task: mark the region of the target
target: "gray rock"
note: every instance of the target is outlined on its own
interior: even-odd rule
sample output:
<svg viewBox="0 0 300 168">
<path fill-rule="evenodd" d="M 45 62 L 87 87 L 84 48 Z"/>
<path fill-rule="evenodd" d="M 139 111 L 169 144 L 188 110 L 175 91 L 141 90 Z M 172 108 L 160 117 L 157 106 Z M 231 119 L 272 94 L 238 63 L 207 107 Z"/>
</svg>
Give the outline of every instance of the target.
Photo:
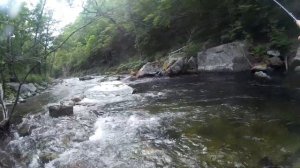
<svg viewBox="0 0 300 168">
<path fill-rule="evenodd" d="M 170 66 L 176 62 L 177 61 L 183 59 L 187 57 L 185 53 L 183 52 L 179 52 L 181 53 L 176 53 L 169 56 L 167 61 L 167 65 Z"/>
<path fill-rule="evenodd" d="M 17 127 L 17 130 L 20 136 L 22 136 L 22 137 L 30 135 L 33 128 L 28 122 L 29 121 L 25 120 Z"/>
<path fill-rule="evenodd" d="M 236 72 L 248 70 L 251 68 L 248 61 L 248 48 L 245 42 L 232 42 L 234 43 L 230 43 L 222 45 L 212 48 L 206 50 L 198 53 L 198 70 L 201 71 L 227 71 Z"/>
<path fill-rule="evenodd" d="M 56 118 L 64 116 L 70 116 L 74 114 L 73 111 L 73 106 L 57 105 L 53 105 L 48 107 L 49 109 L 49 115 L 54 118 Z"/>
<path fill-rule="evenodd" d="M 257 71 L 259 72 L 255 72 L 254 75 L 259 78 L 267 79 L 271 79 L 271 77 L 265 73 L 261 71 Z"/>
<path fill-rule="evenodd" d="M 84 97 L 85 96 L 76 96 L 71 99 L 74 103 L 77 103 L 81 101 Z"/>
<path fill-rule="evenodd" d="M 45 88 L 49 85 L 48 84 L 47 82 L 41 82 L 40 85 Z"/>
<path fill-rule="evenodd" d="M 279 57 L 281 55 L 279 51 L 277 50 L 268 50 L 267 53 L 267 55 L 274 57 Z"/>
<path fill-rule="evenodd" d="M 187 65 L 187 72 L 192 73 L 196 73 L 198 68 L 197 61 L 198 60 L 194 57 L 192 57 L 188 60 Z"/>
<path fill-rule="evenodd" d="M 46 164 L 47 163 L 48 163 L 53 160 L 59 157 L 58 154 L 50 152 L 42 152 L 39 156 L 40 160 L 41 158 L 42 163 Z"/>
<path fill-rule="evenodd" d="M 298 47 L 297 52 L 295 57 L 291 60 L 290 65 L 289 67 L 293 70 L 296 68 L 294 67 L 300 66 L 300 47 Z"/>
<path fill-rule="evenodd" d="M 137 74 L 137 78 L 140 78 L 150 76 L 154 76 L 160 74 L 162 72 L 162 68 L 159 64 L 158 62 L 149 62 L 147 63 L 139 70 Z"/>
<path fill-rule="evenodd" d="M 166 72 L 167 72 L 167 75 L 177 75 L 184 72 L 184 67 L 185 63 L 184 59 L 186 58 L 180 58 L 175 62 L 168 68 Z"/>
<path fill-rule="evenodd" d="M 94 78 L 90 76 L 86 76 L 84 77 L 80 77 L 79 80 L 82 81 L 90 80 L 94 79 Z"/>
<path fill-rule="evenodd" d="M 25 84 L 21 87 L 25 87 L 23 88 L 31 92 L 32 93 L 36 92 L 37 88 L 33 85 L 35 84 L 30 83 L 29 84 Z"/>
<path fill-rule="evenodd" d="M 264 63 L 260 63 L 255 65 L 250 69 L 255 72 L 258 71 L 264 71 L 268 70 L 268 68 L 267 64 Z"/>
<path fill-rule="evenodd" d="M 60 104 L 62 106 L 74 106 L 75 104 L 75 102 L 71 100 L 64 100 L 66 101 L 61 101 Z"/>
<path fill-rule="evenodd" d="M 25 103 L 27 101 L 21 97 L 19 97 L 19 101 L 18 99 L 19 103 Z"/>
<path fill-rule="evenodd" d="M 36 84 L 35 87 L 36 85 L 37 91 L 43 91 L 47 88 L 41 85 Z"/>
<path fill-rule="evenodd" d="M 268 59 L 269 63 L 270 66 L 273 67 L 281 67 L 285 64 L 284 63 L 280 58 L 281 57 L 272 57 Z"/>
<path fill-rule="evenodd" d="M 170 56 L 169 56 L 168 60 L 164 63 L 165 71 L 167 75 L 177 75 L 181 73 L 185 73 L 186 71 L 186 69 L 185 68 L 187 63 L 186 58 L 186 54 L 184 53 L 177 53 Z"/>
<path fill-rule="evenodd" d="M 28 84 L 23 84 L 20 90 L 20 94 L 24 94 L 26 95 L 31 94 L 28 96 L 32 96 L 32 94 L 34 94 L 37 90 L 37 88 L 33 85 L 35 84 L 30 83 Z M 8 86 L 12 89 L 16 91 L 18 91 L 19 85 L 19 83 L 15 83 L 13 82 L 11 83 L 7 83 Z"/>
<path fill-rule="evenodd" d="M 300 73 L 300 66 L 296 66 L 294 69 L 295 72 Z"/>
</svg>

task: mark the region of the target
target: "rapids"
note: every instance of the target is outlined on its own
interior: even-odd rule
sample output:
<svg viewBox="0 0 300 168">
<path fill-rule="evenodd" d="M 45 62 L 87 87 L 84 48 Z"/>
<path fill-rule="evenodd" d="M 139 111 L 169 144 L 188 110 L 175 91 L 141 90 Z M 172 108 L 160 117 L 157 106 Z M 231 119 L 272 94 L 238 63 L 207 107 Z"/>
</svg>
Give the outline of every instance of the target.
<svg viewBox="0 0 300 168">
<path fill-rule="evenodd" d="M 66 79 L 52 87 L 49 91 L 28 100 L 28 102 L 19 106 L 14 122 L 19 125 L 23 115 L 27 114 L 23 121 L 31 126 L 32 130 L 30 136 L 20 137 L 16 131 L 11 139 L 1 142 L 0 149 L 1 163 L 0 167 L 59 168 L 94 168 L 111 167 L 115 168 L 190 167 L 268 167 L 296 167 L 300 165 L 300 85 L 285 77 L 281 77 L 273 81 L 258 81 L 246 74 L 201 74 L 173 78 L 145 79 L 133 82 L 123 81 L 116 81 L 116 78 L 100 76 L 88 81 L 80 81 L 76 78 Z M 85 98 L 74 106 L 74 116 L 55 118 L 51 118 L 47 111 L 47 105 L 65 100 L 69 100 L 77 95 Z"/>
</svg>

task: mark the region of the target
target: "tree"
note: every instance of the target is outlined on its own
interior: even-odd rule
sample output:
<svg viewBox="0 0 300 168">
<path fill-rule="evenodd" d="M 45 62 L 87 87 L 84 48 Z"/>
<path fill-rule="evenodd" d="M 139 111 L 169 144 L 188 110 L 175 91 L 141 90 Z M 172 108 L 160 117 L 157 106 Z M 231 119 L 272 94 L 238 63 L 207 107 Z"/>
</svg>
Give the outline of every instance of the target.
<svg viewBox="0 0 300 168">
<path fill-rule="evenodd" d="M 11 110 L 7 110 L 2 96 L 0 98 L 0 102 L 3 112 L 0 127 L 6 127 L 9 123 L 19 99 L 21 88 L 30 74 L 35 73 L 42 74 L 42 66 L 46 67 L 47 58 L 58 49 L 63 46 L 70 37 L 80 30 L 87 26 L 89 23 L 76 29 L 72 32 L 64 39 L 60 43 L 54 44 L 54 39 L 53 35 L 54 30 L 51 25 L 55 22 L 52 18 L 51 12 L 46 12 L 44 8 L 47 0 L 40 0 L 35 9 L 31 11 L 23 4 L 19 15 L 11 19 L 7 14 L 9 7 L 4 11 L 7 13 L 1 13 L 0 16 L 4 21 L 1 23 L 6 23 L 6 25 L 1 25 L 0 27 L 5 29 L 9 24 L 9 28 L 7 32 L 0 42 L 2 47 L 0 51 L 0 55 L 4 55 L 0 59 L 1 79 L 4 89 L 0 86 L 1 95 L 6 95 L 5 94 L 5 89 L 6 81 L 12 78 L 19 83 L 19 85 L 13 106 Z M 10 74 L 6 74 L 9 70 Z"/>
</svg>

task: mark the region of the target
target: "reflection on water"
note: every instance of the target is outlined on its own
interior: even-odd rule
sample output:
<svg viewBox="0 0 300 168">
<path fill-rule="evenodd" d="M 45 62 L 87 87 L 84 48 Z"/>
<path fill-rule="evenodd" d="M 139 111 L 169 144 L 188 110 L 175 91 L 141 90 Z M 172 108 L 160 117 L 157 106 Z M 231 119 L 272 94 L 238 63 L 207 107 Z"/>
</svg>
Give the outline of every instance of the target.
<svg viewBox="0 0 300 168">
<path fill-rule="evenodd" d="M 143 107 L 153 114 L 169 112 L 184 114 L 186 115 L 177 118 L 167 124 L 165 136 L 177 141 L 172 147 L 161 145 L 158 148 L 164 148 L 172 158 L 176 158 L 176 165 L 185 167 L 188 161 L 193 164 L 186 167 L 195 167 L 199 166 L 210 167 L 253 167 L 274 166 L 297 167 L 299 162 L 300 154 L 300 112 L 300 104 L 298 103 L 300 99 L 300 91 L 295 84 L 287 83 L 286 80 L 281 80 L 269 82 L 261 81 L 255 81 L 248 76 L 232 75 L 225 74 L 217 75 L 211 74 L 191 77 L 182 77 L 164 81 L 159 81 L 148 84 L 146 89 L 144 85 L 135 86 L 146 92 L 161 91 L 167 92 L 166 97 L 159 99 L 152 99 L 150 104 Z"/>
<path fill-rule="evenodd" d="M 74 108 L 74 116 L 53 119 L 46 114 L 37 115 L 29 120 L 35 128 L 30 136 L 15 139 L 9 143 L 7 151 L 16 161 L 28 167 L 99 167 L 196 167 L 300 167 L 300 161 L 300 94 L 300 84 L 290 78 L 280 77 L 272 81 L 258 81 L 245 74 L 201 74 L 199 75 L 160 79 L 151 81 L 145 80 L 129 83 L 135 90 L 136 94 L 131 94 L 133 89 L 122 83 L 118 82 L 101 83 L 100 77 L 90 81 L 80 81 L 76 79 L 65 80 L 49 92 L 32 99 L 35 103 L 30 105 L 30 100 L 21 109 L 25 112 L 42 111 L 45 104 L 80 95 L 86 96 L 82 102 Z"/>
</svg>

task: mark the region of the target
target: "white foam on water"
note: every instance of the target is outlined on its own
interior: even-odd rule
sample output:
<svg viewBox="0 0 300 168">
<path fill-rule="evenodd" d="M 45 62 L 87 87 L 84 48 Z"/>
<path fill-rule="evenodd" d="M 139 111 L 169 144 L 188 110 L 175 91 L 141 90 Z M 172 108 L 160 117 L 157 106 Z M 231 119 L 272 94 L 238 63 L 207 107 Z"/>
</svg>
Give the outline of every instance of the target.
<svg viewBox="0 0 300 168">
<path fill-rule="evenodd" d="M 93 135 L 88 139 L 91 141 L 96 141 L 101 139 L 103 135 L 103 127 L 104 123 L 103 120 L 98 120 L 95 124 L 96 131 L 95 131 L 94 135 Z"/>
<path fill-rule="evenodd" d="M 85 98 L 79 103 L 82 104 L 95 104 L 101 102 L 99 100 L 87 98 Z"/>
<path fill-rule="evenodd" d="M 100 85 L 94 87 L 88 90 L 90 92 L 109 92 L 120 91 L 127 90 L 132 93 L 133 89 L 127 85 L 122 82 L 118 81 L 107 81 L 109 82 L 104 82 L 100 83 Z"/>
</svg>

